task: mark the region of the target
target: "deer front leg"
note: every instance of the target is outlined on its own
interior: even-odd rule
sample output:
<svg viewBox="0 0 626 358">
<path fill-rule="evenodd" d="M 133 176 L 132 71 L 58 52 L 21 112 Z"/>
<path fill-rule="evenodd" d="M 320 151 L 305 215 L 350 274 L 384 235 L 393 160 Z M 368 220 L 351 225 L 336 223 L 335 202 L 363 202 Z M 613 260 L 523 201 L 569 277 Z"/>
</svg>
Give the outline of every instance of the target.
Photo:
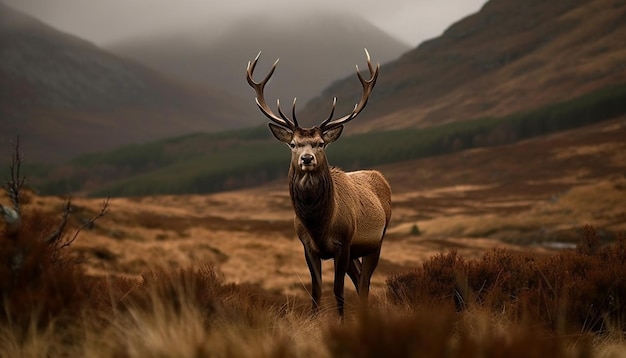
<svg viewBox="0 0 626 358">
<path fill-rule="evenodd" d="M 334 260 L 334 269 L 335 273 L 334 282 L 334 293 L 337 303 L 337 307 L 340 318 L 343 318 L 344 310 L 344 284 L 345 276 L 347 272 L 350 261 L 350 252 L 349 245 L 344 245 L 338 244 L 338 251 Z"/>
<path fill-rule="evenodd" d="M 312 311 L 315 313 L 319 311 L 320 300 L 322 293 L 322 275 L 321 260 L 318 255 L 305 248 L 305 257 L 310 273 L 311 277 L 312 289 L 311 296 L 312 294 Z"/>
</svg>

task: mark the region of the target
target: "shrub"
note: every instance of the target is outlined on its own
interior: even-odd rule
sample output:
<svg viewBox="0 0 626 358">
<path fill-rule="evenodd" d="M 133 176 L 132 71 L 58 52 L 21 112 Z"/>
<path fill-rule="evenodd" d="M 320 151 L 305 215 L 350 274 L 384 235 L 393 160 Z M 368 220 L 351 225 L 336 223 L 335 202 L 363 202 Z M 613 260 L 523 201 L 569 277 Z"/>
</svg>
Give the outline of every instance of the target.
<svg viewBox="0 0 626 358">
<path fill-rule="evenodd" d="M 417 224 L 415 224 L 411 227 L 410 234 L 410 235 L 414 236 L 418 236 L 421 235 L 421 232 Z"/>
<path fill-rule="evenodd" d="M 10 323 L 25 333 L 33 323 L 38 327 L 45 327 L 51 320 L 55 320 L 65 312 L 78 310 L 89 302 L 91 282 L 74 260 L 67 256 L 65 250 L 76 238 L 81 228 L 72 237 L 68 236 L 66 230 L 72 206 L 68 200 L 60 217 L 39 210 L 24 211 L 21 204 L 25 202 L 23 188 L 25 178 L 20 174 L 21 162 L 18 139 L 14 147 L 14 153 L 10 169 L 11 176 L 3 186 L 12 206 L 0 205 L 3 220 L 0 235 L 0 297 L 2 301 L 0 308 L 0 323 Z M 106 211 L 109 202 L 105 202 L 101 212 L 87 223 L 91 224 Z"/>
<path fill-rule="evenodd" d="M 535 322 L 555 332 L 604 332 L 608 330 L 623 330 L 626 326 L 626 239 L 622 236 L 613 245 L 601 246 L 594 227 L 584 226 L 581 242 L 576 250 L 565 250 L 549 257 L 537 258 L 526 255 L 516 255 L 505 249 L 494 249 L 488 252 L 479 260 L 465 261 L 454 252 L 436 255 L 415 271 L 390 277 L 387 282 L 387 294 L 393 304 L 413 307 L 434 305 L 439 302 L 463 310 L 473 306 L 483 307 L 493 312 L 505 312 L 509 319 Z"/>
<path fill-rule="evenodd" d="M 459 292 L 459 277 L 465 276 L 462 268 L 465 264 L 463 258 L 458 255 L 455 250 L 447 254 L 438 254 L 423 264 L 422 268 L 411 272 L 392 276 L 387 280 L 388 294 L 391 302 L 398 304 L 406 304 L 410 306 L 426 305 L 427 306 L 437 306 L 441 304 L 451 304 L 458 302 Z"/>
</svg>

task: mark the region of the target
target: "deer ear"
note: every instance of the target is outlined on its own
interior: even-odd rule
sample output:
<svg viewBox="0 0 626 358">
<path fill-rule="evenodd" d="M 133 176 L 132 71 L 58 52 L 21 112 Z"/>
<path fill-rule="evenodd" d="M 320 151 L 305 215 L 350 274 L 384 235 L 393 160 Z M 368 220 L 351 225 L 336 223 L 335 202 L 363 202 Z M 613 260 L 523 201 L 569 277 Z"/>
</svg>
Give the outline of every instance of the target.
<svg viewBox="0 0 626 358">
<path fill-rule="evenodd" d="M 327 131 L 326 131 L 322 134 L 324 141 L 328 144 L 333 142 L 337 140 L 340 136 L 342 132 L 344 127 L 342 125 L 338 127 Z"/>
<path fill-rule="evenodd" d="M 272 123 L 268 123 L 270 129 L 275 138 L 284 143 L 289 143 L 291 142 L 293 133 L 289 130 L 285 128 Z"/>
</svg>

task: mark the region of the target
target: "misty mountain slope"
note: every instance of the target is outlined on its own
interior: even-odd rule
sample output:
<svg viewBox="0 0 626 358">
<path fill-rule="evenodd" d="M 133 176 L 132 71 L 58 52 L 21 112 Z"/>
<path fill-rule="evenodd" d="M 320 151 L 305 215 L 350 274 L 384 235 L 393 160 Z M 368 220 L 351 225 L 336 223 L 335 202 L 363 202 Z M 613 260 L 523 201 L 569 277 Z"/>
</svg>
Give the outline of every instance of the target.
<svg viewBox="0 0 626 358">
<path fill-rule="evenodd" d="M 248 125 L 252 111 L 240 106 L 242 100 L 219 91 L 208 89 L 200 89 L 178 83 L 140 65 L 110 54 L 83 40 L 60 32 L 30 17 L 16 11 L 0 3 L 0 143 L 9 149 L 8 142 L 20 135 L 27 158 L 32 161 L 53 161 L 68 158 L 82 153 L 110 149 L 123 144 L 150 140 L 192 132 L 221 130 Z"/>
<path fill-rule="evenodd" d="M 478 12 L 452 25 L 439 37 L 423 43 L 397 60 L 382 66 L 378 83 L 367 109 L 358 120 L 351 124 L 353 130 L 360 131 L 431 125 L 447 122 L 467 120 L 485 116 L 497 117 L 520 111 L 533 109 L 552 102 L 566 100 L 608 85 L 626 83 L 626 3 L 609 0 L 572 0 L 553 2 L 537 1 L 491 0 Z M 308 104 L 307 109 L 320 116 L 325 113 L 327 97 L 336 94 L 342 98 L 358 98 L 360 89 L 355 78 L 349 76 L 324 90 L 321 96 Z M 351 103 L 339 102 L 338 111 L 348 111 Z"/>
<path fill-rule="evenodd" d="M 113 52 L 136 60 L 187 81 L 217 87 L 247 98 L 254 107 L 254 93 L 245 80 L 245 68 L 248 61 L 253 59 L 259 51 L 263 51 L 255 78 L 261 79 L 275 60 L 280 57 L 280 62 L 271 83 L 266 90 L 268 103 L 280 98 L 283 103 L 290 103 L 296 96 L 301 106 L 336 79 L 354 72 L 355 66 L 366 67 L 363 48 L 367 48 L 375 60 L 382 63 L 395 59 L 410 48 L 363 19 L 352 15 L 315 12 L 291 17 L 262 16 L 245 18 L 233 22 L 229 27 L 221 29 L 219 33 L 201 29 L 187 30 L 161 37 L 134 39 L 107 46 Z M 328 98 L 328 111 L 332 99 Z"/>
</svg>

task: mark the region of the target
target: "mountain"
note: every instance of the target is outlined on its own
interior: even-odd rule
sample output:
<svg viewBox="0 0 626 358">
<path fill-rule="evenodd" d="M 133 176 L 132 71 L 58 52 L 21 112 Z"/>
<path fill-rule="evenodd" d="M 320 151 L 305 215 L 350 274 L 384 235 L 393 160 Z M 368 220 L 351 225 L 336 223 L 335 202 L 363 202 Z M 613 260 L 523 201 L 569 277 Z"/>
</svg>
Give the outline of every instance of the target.
<svg viewBox="0 0 626 358">
<path fill-rule="evenodd" d="M 370 103 L 361 116 L 347 125 L 343 137 L 327 150 L 330 162 L 348 170 L 401 162 L 468 149 L 509 144 L 525 139 L 589 125 L 626 115 L 626 51 L 623 45 L 625 5 L 616 1 L 608 11 L 606 0 L 572 1 L 553 3 L 533 1 L 521 5 L 512 0 L 491 0 L 479 12 L 453 25 L 441 36 L 422 44 L 398 59 L 383 66 Z M 99 196 L 144 195 L 170 193 L 200 193 L 254 186 L 275 178 L 285 178 L 289 151 L 274 140 L 264 125 L 255 128 L 218 133 L 189 135 L 77 158 L 61 166 L 42 168 L 38 174 L 43 180 L 34 184 L 44 193 L 62 193 L 70 191 Z M 355 74 L 339 80 L 307 106 L 321 118 L 327 117 L 332 95 L 338 95 L 338 112 L 348 112 L 360 95 L 361 88 Z M 266 122 L 257 112 L 254 121 Z M 267 69 L 272 60 L 262 62 Z"/>
<path fill-rule="evenodd" d="M 148 65 L 162 72 L 193 83 L 217 87 L 247 98 L 254 107 L 254 93 L 245 80 L 245 65 L 262 50 L 262 54 L 255 78 L 263 78 L 276 58 L 281 59 L 270 85 L 266 89 L 268 99 L 280 98 L 284 103 L 291 103 L 296 96 L 301 106 L 335 80 L 353 72 L 355 64 L 365 66 L 364 48 L 368 49 L 376 61 L 383 63 L 395 59 L 411 48 L 360 17 L 317 10 L 303 14 L 288 16 L 265 15 L 239 19 L 218 31 L 199 28 L 187 29 L 165 35 L 132 39 L 106 46 L 110 51 Z"/>
<path fill-rule="evenodd" d="M 210 87 L 198 88 L 167 77 L 132 61 L 111 54 L 86 41 L 58 31 L 37 20 L 0 3 L 0 144 L 10 150 L 9 142 L 20 136 L 25 154 L 29 161 L 53 162 L 70 158 L 82 153 L 106 150 L 122 145 L 192 132 L 221 130 L 249 125 L 253 108 L 241 105 L 241 99 Z"/>
<path fill-rule="evenodd" d="M 501 117 L 515 112 L 531 110 L 553 102 L 567 100 L 606 86 L 626 83 L 626 48 L 623 43 L 626 36 L 626 2 L 609 0 L 567 0 L 552 2 L 537 0 L 521 2 L 510 0 L 490 0 L 478 12 L 459 21 L 448 28 L 441 36 L 425 42 L 396 60 L 382 66 L 378 82 L 367 109 L 349 126 L 352 131 L 364 131 L 397 128 L 430 126 L 453 121 L 462 121 L 482 117 Z M 360 95 L 360 85 L 353 74 L 325 89 L 320 96 L 307 105 L 307 110 L 322 119 L 328 111 L 328 98 L 335 96 L 354 99 L 338 102 L 338 113 L 348 112 Z"/>
</svg>

